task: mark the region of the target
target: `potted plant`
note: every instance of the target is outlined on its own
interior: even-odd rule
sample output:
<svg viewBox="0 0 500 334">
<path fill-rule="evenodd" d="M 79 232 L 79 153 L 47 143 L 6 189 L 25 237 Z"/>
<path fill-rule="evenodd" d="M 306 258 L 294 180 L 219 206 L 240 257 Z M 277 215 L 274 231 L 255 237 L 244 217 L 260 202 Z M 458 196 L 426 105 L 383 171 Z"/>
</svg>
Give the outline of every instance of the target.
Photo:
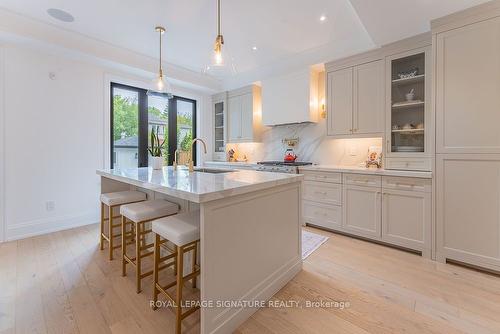
<svg viewBox="0 0 500 334">
<path fill-rule="evenodd" d="M 152 164 L 153 169 L 157 170 L 161 170 L 163 167 L 164 162 L 164 158 L 162 156 L 162 152 L 163 144 L 164 146 L 166 140 L 163 140 L 160 144 L 160 140 L 157 134 L 152 129 L 151 134 L 151 146 L 148 150 L 152 157 Z"/>
</svg>

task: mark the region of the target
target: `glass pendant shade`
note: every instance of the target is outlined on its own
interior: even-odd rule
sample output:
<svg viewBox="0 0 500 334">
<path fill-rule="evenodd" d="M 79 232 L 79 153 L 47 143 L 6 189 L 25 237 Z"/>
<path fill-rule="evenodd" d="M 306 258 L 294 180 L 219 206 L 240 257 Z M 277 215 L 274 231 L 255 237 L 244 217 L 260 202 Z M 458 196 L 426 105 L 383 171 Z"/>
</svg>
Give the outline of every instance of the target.
<svg viewBox="0 0 500 334">
<path fill-rule="evenodd" d="M 166 94 L 170 96 L 172 94 L 170 93 L 171 89 L 170 85 L 168 82 L 165 78 L 163 74 L 162 57 L 162 36 L 165 32 L 165 28 L 159 26 L 154 29 L 160 34 L 160 39 L 159 44 L 160 48 L 159 53 L 159 68 L 158 73 L 154 79 L 153 80 L 153 85 L 155 92 L 160 93 Z"/>
</svg>

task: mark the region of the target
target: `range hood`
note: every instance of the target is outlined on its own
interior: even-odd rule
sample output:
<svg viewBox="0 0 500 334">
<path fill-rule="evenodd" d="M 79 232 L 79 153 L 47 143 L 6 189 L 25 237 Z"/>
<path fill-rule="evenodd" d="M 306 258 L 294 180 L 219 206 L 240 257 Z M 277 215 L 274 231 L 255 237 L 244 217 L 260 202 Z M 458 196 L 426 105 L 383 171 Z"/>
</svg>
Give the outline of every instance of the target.
<svg viewBox="0 0 500 334">
<path fill-rule="evenodd" d="M 314 123 L 318 121 L 319 108 L 318 107 L 318 72 L 312 69 L 308 68 L 307 69 L 280 76 L 269 78 L 262 81 L 262 118 L 264 126 L 273 126 L 294 124 L 301 123 Z"/>
</svg>

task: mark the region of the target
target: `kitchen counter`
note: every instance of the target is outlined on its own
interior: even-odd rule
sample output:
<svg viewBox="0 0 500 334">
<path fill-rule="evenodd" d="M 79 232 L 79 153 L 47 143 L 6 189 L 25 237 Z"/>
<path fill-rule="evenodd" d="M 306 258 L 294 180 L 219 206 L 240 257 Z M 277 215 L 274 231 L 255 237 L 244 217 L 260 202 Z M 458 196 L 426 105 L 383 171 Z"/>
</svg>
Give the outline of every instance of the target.
<svg viewBox="0 0 500 334">
<path fill-rule="evenodd" d="M 231 333 L 255 312 L 252 302 L 268 300 L 291 280 L 302 269 L 301 246 L 301 182 L 304 176 L 296 174 L 285 174 L 241 169 L 217 174 L 196 171 L 190 173 L 184 166 L 175 171 L 172 167 L 165 167 L 161 170 L 154 170 L 150 168 L 136 168 L 120 170 L 98 170 L 97 174 L 101 176 L 101 193 L 136 190 L 146 193 L 148 199 L 164 199 L 179 204 L 181 212 L 190 211 L 198 212 L 200 219 L 200 260 L 201 264 L 200 287 L 200 299 L 207 305 L 216 305 L 220 302 L 225 303 L 218 307 L 204 307 L 200 309 L 201 320 L 200 333 Z M 233 306 L 240 301 L 248 302 L 248 306 L 239 307 Z M 190 269 L 186 269 L 185 274 L 189 273 Z"/>
<path fill-rule="evenodd" d="M 237 167 L 252 169 L 250 168 L 255 168 L 259 165 L 255 162 L 238 162 L 218 161 L 205 161 L 204 164 L 208 166 L 218 166 L 222 167 L 227 166 L 231 166 L 231 168 L 239 168 Z"/>
<path fill-rule="evenodd" d="M 366 174 L 388 176 L 413 177 L 419 178 L 423 178 L 432 179 L 432 172 L 418 171 L 391 170 L 381 168 L 377 169 L 373 168 L 368 168 L 352 166 L 346 166 L 324 165 L 312 165 L 310 166 L 299 167 L 299 172 L 304 171 L 310 171 L 333 172 L 349 173 L 360 174 Z"/>
<path fill-rule="evenodd" d="M 190 173 L 186 168 L 182 166 L 175 170 L 171 167 L 164 167 L 163 170 L 154 170 L 151 168 L 135 168 L 122 170 L 118 169 L 114 170 L 108 169 L 96 171 L 98 175 L 118 181 L 122 181 L 136 186 L 197 203 L 201 203 L 209 201 L 247 193 L 299 181 L 303 178 L 299 175 L 266 172 L 260 172 L 249 170 L 232 170 L 227 173 L 223 173 L 215 174 L 195 171 Z"/>
</svg>

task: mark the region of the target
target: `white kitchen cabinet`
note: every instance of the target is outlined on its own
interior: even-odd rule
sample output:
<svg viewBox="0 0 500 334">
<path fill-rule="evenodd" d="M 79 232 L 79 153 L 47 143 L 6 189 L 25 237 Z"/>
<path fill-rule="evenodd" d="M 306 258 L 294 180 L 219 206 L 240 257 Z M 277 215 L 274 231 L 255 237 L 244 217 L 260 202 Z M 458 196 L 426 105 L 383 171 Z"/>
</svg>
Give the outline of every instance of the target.
<svg viewBox="0 0 500 334">
<path fill-rule="evenodd" d="M 431 192 L 426 192 L 391 189 L 384 188 L 382 198 L 382 240 L 392 244 L 407 248 L 421 251 L 425 256 L 430 257 L 431 249 L 431 216 L 432 212 L 431 205 Z"/>
<path fill-rule="evenodd" d="M 324 204 L 342 205 L 342 185 L 333 183 L 310 181 L 303 181 L 303 199 L 319 202 L 326 203 Z"/>
<path fill-rule="evenodd" d="M 386 164 L 386 169 L 395 169 L 425 171 L 430 171 L 432 167 L 433 143 L 433 126 L 431 98 L 431 74 L 432 70 L 431 59 L 431 45 L 391 55 L 386 57 Z M 400 74 L 415 71 L 415 76 L 401 79 Z M 411 91 L 415 96 L 409 100 L 407 96 Z"/>
<path fill-rule="evenodd" d="M 239 142 L 255 142 L 260 140 L 260 135 L 262 128 L 261 108 L 260 87 L 253 85 L 227 93 L 228 95 L 228 142 L 238 143 Z"/>
<path fill-rule="evenodd" d="M 212 155 L 214 160 L 221 161 L 226 159 L 225 155 L 225 146 L 227 139 L 227 93 L 223 92 L 212 96 L 212 110 L 213 116 L 212 120 L 213 124 L 213 137 L 214 143 Z"/>
<path fill-rule="evenodd" d="M 446 31 L 440 32 L 435 35 L 436 47 L 436 127 L 437 153 L 500 153 L 500 133 L 499 129 L 500 117 L 500 16 L 462 26 Z"/>
<path fill-rule="evenodd" d="M 371 62 L 327 73 L 327 113 L 328 117 L 327 128 L 327 134 L 331 136 L 339 136 L 343 137 L 351 135 L 381 135 L 384 131 L 384 105 L 385 101 L 384 72 L 384 63 L 381 59 Z"/>
<path fill-rule="evenodd" d="M 441 261 L 451 260 L 500 271 L 500 86 L 500 2 L 492 1 L 463 12 L 436 20 L 431 23 L 434 44 L 435 72 L 436 130 L 436 246 L 436 258 Z"/>
<path fill-rule="evenodd" d="M 228 117 L 229 121 L 228 128 L 228 142 L 235 142 L 241 139 L 242 127 L 241 100 L 241 96 L 234 96 L 228 99 Z"/>
<path fill-rule="evenodd" d="M 330 205 L 318 202 L 303 200 L 303 219 L 304 223 L 326 228 L 328 229 L 337 230 L 341 229 L 342 223 L 342 207 L 337 205 Z"/>
<path fill-rule="evenodd" d="M 445 155 L 438 155 L 437 160 L 437 259 L 450 259 L 493 269 L 500 270 L 500 155 L 489 154 L 464 155 L 460 154 L 449 154 Z"/>
<path fill-rule="evenodd" d="M 381 60 L 364 64 L 354 67 L 353 98 L 354 102 L 353 109 L 353 134 L 379 134 L 384 132 L 384 120 L 385 112 L 384 108 L 385 102 L 384 71 L 384 62 Z"/>
<path fill-rule="evenodd" d="M 377 240 L 381 239 L 381 188 L 377 187 L 369 187 L 350 185 L 344 184 L 343 199 L 344 197 L 343 210 L 343 229 L 348 232 L 361 236 Z"/>
<path fill-rule="evenodd" d="M 327 134 L 331 136 L 342 135 L 348 135 L 352 134 L 352 122 L 353 100 L 353 69 L 351 68 L 341 70 L 327 73 Z"/>
<path fill-rule="evenodd" d="M 420 252 L 426 257 L 430 258 L 432 253 L 432 179 L 413 177 L 387 176 L 329 171 L 300 170 L 304 175 L 302 196 L 303 200 L 303 219 L 305 223 L 348 234 L 374 240 Z"/>
<path fill-rule="evenodd" d="M 262 80 L 262 110 L 263 124 L 266 126 L 271 126 L 296 123 L 313 122 L 318 122 L 318 72 L 308 67 L 305 69 L 280 76 L 267 78 Z"/>
</svg>

